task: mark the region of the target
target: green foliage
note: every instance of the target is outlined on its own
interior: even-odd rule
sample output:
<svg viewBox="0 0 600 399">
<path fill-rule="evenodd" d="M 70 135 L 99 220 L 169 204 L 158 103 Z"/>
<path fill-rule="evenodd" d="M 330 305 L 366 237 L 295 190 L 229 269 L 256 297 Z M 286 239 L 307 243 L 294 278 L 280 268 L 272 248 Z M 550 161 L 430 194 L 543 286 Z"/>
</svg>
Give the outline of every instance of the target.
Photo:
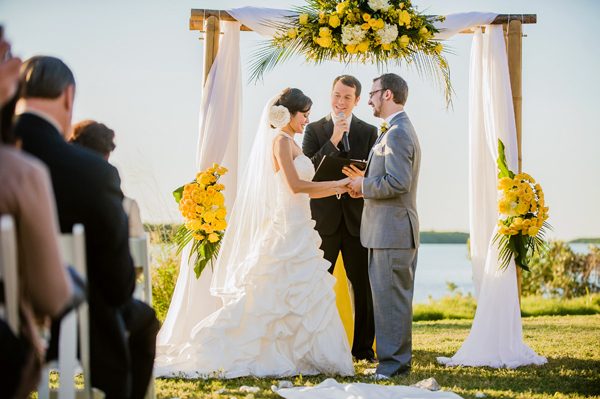
<svg viewBox="0 0 600 399">
<path fill-rule="evenodd" d="M 497 163 L 499 171 L 498 175 L 498 179 L 502 179 L 503 177 L 507 177 L 514 178 L 515 174 L 508 169 L 505 153 L 505 146 L 502 141 L 498 138 L 498 146 L 499 156 L 497 160 Z"/>
<path fill-rule="evenodd" d="M 173 226 L 167 229 L 162 225 L 157 225 L 157 231 L 151 235 L 153 266 L 151 270 L 153 307 L 160 322 L 163 323 L 169 308 L 179 273 L 179 265 L 182 257 L 177 255 L 170 245 L 166 245 L 171 239 L 174 233 Z"/>
<path fill-rule="evenodd" d="M 425 231 L 420 233 L 420 242 L 423 244 L 462 244 L 466 243 L 469 237 L 469 233 L 457 232 L 445 232 Z"/>
<path fill-rule="evenodd" d="M 413 304 L 413 321 L 441 320 L 442 319 L 470 319 L 474 318 L 477 304 L 475 299 L 469 292 L 466 296 L 459 291 L 454 283 L 446 281 L 447 287 L 450 294 L 436 301 L 429 297 L 429 302 L 425 304 Z"/>
<path fill-rule="evenodd" d="M 600 314 L 600 295 L 595 294 L 564 300 L 565 299 L 550 299 L 539 296 L 531 296 L 522 298 L 521 315 L 525 317 L 580 315 L 589 315 Z"/>
<path fill-rule="evenodd" d="M 522 287 L 522 295 L 542 295 L 557 298 L 568 298 L 579 297 L 587 294 L 600 292 L 600 250 L 598 246 L 590 245 L 590 254 L 585 255 L 574 253 L 568 244 L 558 241 L 550 242 L 548 251 L 535 254 L 530 263 L 531 273 L 523 274 Z"/>
<path fill-rule="evenodd" d="M 570 243 L 583 243 L 596 244 L 600 244 L 600 238 L 579 238 L 581 239 L 577 239 L 570 241 L 568 242 Z"/>
</svg>

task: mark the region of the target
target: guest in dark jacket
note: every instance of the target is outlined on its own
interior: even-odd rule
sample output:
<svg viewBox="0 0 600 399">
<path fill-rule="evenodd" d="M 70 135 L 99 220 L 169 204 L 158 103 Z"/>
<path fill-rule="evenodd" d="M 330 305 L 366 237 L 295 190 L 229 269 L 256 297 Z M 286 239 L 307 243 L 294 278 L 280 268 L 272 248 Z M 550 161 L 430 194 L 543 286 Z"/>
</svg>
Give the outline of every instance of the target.
<svg viewBox="0 0 600 399">
<path fill-rule="evenodd" d="M 15 124 L 15 133 L 22 141 L 23 150 L 37 157 L 47 165 L 50 171 L 56 200 L 61 232 L 70 233 L 75 223 L 82 223 L 85 227 L 90 314 L 91 384 L 106 393 L 106 398 L 143 398 L 151 375 L 155 350 L 155 339 L 160 325 L 153 310 L 144 303 L 132 299 L 135 276 L 128 245 L 128 222 L 122 206 L 123 195 L 120 188 L 120 179 L 117 170 L 96 153 L 69 144 L 64 140 L 70 135 L 75 85 L 73 74 L 61 60 L 52 57 L 38 56 L 25 61 L 21 69 L 21 98 L 19 107 L 22 111 Z M 49 355 L 53 354 L 57 339 L 54 327 Z"/>
</svg>

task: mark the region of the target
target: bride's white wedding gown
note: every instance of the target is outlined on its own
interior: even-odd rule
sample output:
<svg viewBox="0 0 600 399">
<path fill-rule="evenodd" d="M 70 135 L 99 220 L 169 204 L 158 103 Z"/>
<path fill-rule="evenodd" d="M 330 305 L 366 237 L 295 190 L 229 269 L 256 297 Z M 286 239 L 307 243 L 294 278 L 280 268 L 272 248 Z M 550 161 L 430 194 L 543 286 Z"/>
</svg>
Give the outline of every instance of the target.
<svg viewBox="0 0 600 399">
<path fill-rule="evenodd" d="M 246 259 L 253 259 L 251 284 L 247 285 L 242 296 L 232 300 L 193 328 L 186 343 L 175 345 L 158 345 L 155 365 L 155 376 L 177 376 L 183 374 L 189 378 L 203 377 L 216 372 L 222 377 L 233 378 L 250 375 L 259 377 L 327 374 L 354 376 L 354 367 L 347 337 L 336 306 L 334 287 L 336 279 L 328 273 L 329 262 L 324 260 L 320 248 L 321 238 L 314 229 L 315 222 L 311 218 L 308 194 L 292 194 L 280 170 L 275 176 L 278 194 L 277 208 L 274 217 L 268 222 L 260 247 Z M 293 160 L 300 179 L 310 181 L 314 174 L 314 168 L 309 158 L 301 154 Z"/>
</svg>

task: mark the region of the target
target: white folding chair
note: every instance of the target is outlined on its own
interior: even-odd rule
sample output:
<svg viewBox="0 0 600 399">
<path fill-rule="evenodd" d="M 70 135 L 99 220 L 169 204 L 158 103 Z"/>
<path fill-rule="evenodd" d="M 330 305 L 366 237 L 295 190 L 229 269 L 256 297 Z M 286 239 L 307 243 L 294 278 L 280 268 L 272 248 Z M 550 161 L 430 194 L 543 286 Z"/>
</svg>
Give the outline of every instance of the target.
<svg viewBox="0 0 600 399">
<path fill-rule="evenodd" d="M 89 319 L 89 310 L 87 301 L 63 317 L 60 327 L 58 362 L 51 362 L 46 365 L 42 373 L 42 379 L 38 387 L 38 399 L 104 399 L 104 392 L 91 387 L 90 366 Z M 61 251 L 64 263 L 72 265 L 79 275 L 86 279 L 86 259 L 84 226 L 80 224 L 73 225 L 73 234 L 62 234 L 60 238 Z M 52 370 L 58 370 L 60 377 L 59 390 L 49 389 L 49 375 Z M 84 380 L 84 389 L 76 389 L 74 385 L 76 372 L 81 367 Z M 81 361 L 77 359 L 78 341 Z"/>
<path fill-rule="evenodd" d="M 5 299 L 3 316 L 15 335 L 19 336 L 19 329 L 20 325 L 19 316 L 19 307 L 18 298 L 19 292 L 17 254 L 16 236 L 14 220 L 11 215 L 2 215 L 0 218 L 0 278 L 3 282 Z"/>
<path fill-rule="evenodd" d="M 148 234 L 144 233 L 141 238 L 130 238 L 129 243 L 130 253 L 133 260 L 134 267 L 143 267 L 143 277 L 144 275 L 143 287 L 137 286 L 134 292 L 134 296 L 135 298 L 144 302 L 152 307 L 152 295 L 151 272 L 151 260 L 149 238 Z M 153 373 L 144 399 L 156 399 L 155 382 L 155 378 Z"/>
</svg>

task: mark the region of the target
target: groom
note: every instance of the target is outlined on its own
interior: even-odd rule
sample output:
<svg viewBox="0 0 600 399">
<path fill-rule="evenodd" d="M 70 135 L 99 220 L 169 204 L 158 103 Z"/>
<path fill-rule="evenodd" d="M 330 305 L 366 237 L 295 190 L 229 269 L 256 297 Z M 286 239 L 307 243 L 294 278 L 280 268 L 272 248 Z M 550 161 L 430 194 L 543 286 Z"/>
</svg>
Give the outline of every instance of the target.
<svg viewBox="0 0 600 399">
<path fill-rule="evenodd" d="M 379 137 L 370 154 L 364 178 L 354 173 L 347 173 L 353 179 L 350 185 L 352 196 L 364 196 L 365 204 L 362 216 L 361 242 L 369 251 L 369 274 L 373 295 L 376 338 L 376 351 L 379 361 L 376 372 L 379 379 L 397 375 L 406 375 L 410 372 L 412 351 L 412 304 L 414 280 L 419 242 L 419 224 L 416 206 L 416 195 L 421 155 L 419 143 L 416 133 L 404 109 L 408 93 L 408 85 L 399 75 L 389 73 L 375 78 L 369 96 L 374 115 L 384 120 Z"/>
</svg>

